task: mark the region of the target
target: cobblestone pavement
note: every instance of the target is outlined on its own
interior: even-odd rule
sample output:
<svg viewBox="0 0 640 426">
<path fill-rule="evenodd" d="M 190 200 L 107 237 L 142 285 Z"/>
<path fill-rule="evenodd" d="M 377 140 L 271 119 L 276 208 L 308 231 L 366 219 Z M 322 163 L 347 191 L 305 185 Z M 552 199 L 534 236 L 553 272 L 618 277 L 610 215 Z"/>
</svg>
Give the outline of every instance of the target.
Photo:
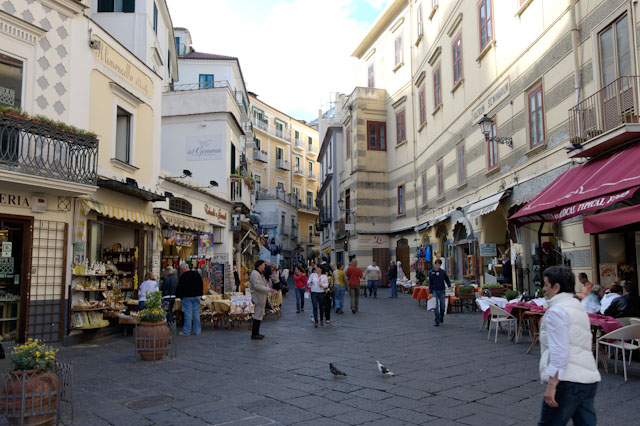
<svg viewBox="0 0 640 426">
<path fill-rule="evenodd" d="M 315 330 L 309 319 L 310 303 L 304 313 L 296 314 L 293 293 L 285 298 L 282 319 L 263 321 L 262 331 L 267 337 L 261 341 L 250 341 L 248 329 L 210 330 L 208 325 L 200 336 L 179 337 L 178 359 L 156 362 L 134 361 L 132 337 L 110 337 L 96 345 L 62 348 L 61 357 L 74 363 L 75 425 L 199 425 L 218 424 L 243 426 L 269 424 L 330 425 L 359 424 L 392 426 L 406 424 L 452 425 L 536 425 L 544 389 L 537 379 L 539 348 L 526 355 L 527 341 L 515 344 L 499 333 L 497 345 L 479 330 L 481 316 L 477 313 L 454 314 L 447 316 L 442 327 L 433 327 L 433 314 L 406 295 L 389 300 L 387 290 L 380 290 L 377 299 L 361 298 L 359 314 L 332 315 L 331 323 Z M 620 373 L 604 375 L 595 401 L 600 425 L 623 425 L 640 424 L 640 364 L 632 361 L 627 384 Z M 375 360 L 379 360 L 396 373 L 396 377 L 382 377 L 377 372 Z M 329 372 L 329 361 L 347 373 L 346 378 L 334 378 Z"/>
</svg>

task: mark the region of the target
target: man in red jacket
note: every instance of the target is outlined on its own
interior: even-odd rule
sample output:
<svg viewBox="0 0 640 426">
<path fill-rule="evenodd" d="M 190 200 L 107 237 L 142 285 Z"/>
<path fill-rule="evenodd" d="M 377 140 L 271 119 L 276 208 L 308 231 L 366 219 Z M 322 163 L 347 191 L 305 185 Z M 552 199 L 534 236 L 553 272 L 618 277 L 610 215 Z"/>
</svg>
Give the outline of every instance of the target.
<svg viewBox="0 0 640 426">
<path fill-rule="evenodd" d="M 353 315 L 358 311 L 359 303 L 358 299 L 360 290 L 360 281 L 363 277 L 362 271 L 357 265 L 357 260 L 354 259 L 349 267 L 346 272 L 346 274 L 348 281 L 348 289 L 350 296 L 351 308 Z"/>
</svg>

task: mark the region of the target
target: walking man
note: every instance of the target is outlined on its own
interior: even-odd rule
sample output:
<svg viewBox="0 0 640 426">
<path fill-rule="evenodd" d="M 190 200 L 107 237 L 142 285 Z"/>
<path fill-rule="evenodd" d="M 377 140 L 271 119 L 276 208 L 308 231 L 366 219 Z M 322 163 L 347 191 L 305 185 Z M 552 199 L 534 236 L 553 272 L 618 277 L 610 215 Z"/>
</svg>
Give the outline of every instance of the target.
<svg viewBox="0 0 640 426">
<path fill-rule="evenodd" d="M 541 322 L 540 331 L 540 342 L 541 356 L 539 366 L 541 380 L 547 383 L 538 426 L 564 426 L 572 419 L 575 426 L 595 426 L 597 422 L 594 401 L 598 383 L 601 379 L 592 351 L 592 338 L 589 318 L 579 300 L 573 296 L 575 278 L 570 269 L 564 266 L 554 266 L 544 270 L 544 284 L 543 288 L 549 307 Z"/>
<path fill-rule="evenodd" d="M 348 281 L 348 289 L 350 296 L 351 310 L 354 315 L 358 310 L 359 304 L 360 280 L 363 276 L 362 270 L 357 266 L 358 262 L 354 259 L 352 262 L 351 266 L 347 269 L 346 274 Z"/>
<path fill-rule="evenodd" d="M 201 332 L 201 327 L 200 316 L 201 308 L 200 301 L 203 294 L 203 281 L 199 273 L 194 270 L 189 270 L 189 266 L 185 263 L 181 263 L 179 267 L 180 277 L 175 292 L 175 296 L 181 299 L 181 303 L 184 314 L 184 320 L 183 331 L 179 335 L 190 335 L 193 327 L 193 333 L 198 336 Z"/>
<path fill-rule="evenodd" d="M 451 283 L 449 278 L 445 271 L 441 269 L 442 261 L 441 259 L 436 259 L 433 269 L 429 273 L 429 289 L 430 293 L 435 299 L 435 326 L 439 326 L 444 321 L 445 309 L 445 283 L 450 289 Z"/>
<path fill-rule="evenodd" d="M 397 298 L 397 269 L 396 265 L 394 261 L 390 261 L 390 266 L 388 274 L 389 284 L 390 282 L 391 293 L 390 298 Z"/>
<path fill-rule="evenodd" d="M 379 268 L 374 260 L 367 268 L 365 273 L 365 277 L 367 281 L 367 287 L 369 292 L 369 296 L 373 295 L 374 298 L 377 298 L 377 288 L 379 284 L 381 276 L 380 268 Z"/>
</svg>

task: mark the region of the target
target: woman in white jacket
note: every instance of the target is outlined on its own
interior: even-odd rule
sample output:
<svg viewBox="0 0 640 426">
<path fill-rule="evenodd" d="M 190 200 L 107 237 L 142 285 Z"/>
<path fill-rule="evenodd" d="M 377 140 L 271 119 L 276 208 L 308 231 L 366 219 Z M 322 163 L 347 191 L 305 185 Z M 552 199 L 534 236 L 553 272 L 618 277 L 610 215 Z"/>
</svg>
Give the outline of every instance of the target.
<svg viewBox="0 0 640 426">
<path fill-rule="evenodd" d="M 539 368 L 542 382 L 547 382 L 539 424 L 556 426 L 565 425 L 572 419 L 575 426 L 596 426 L 596 418 L 594 399 L 598 383 L 601 379 L 592 351 L 592 337 L 589 318 L 579 300 L 573 297 L 575 277 L 569 268 L 562 266 L 553 266 L 544 271 L 544 284 L 543 288 L 549 307 L 542 320 L 540 331 L 541 356 Z"/>
<path fill-rule="evenodd" d="M 309 276 L 308 283 L 311 294 L 311 297 L 315 327 L 317 328 L 319 320 L 322 327 L 324 324 L 324 313 L 325 291 L 329 284 L 327 276 L 323 271 L 322 267 L 317 266 L 314 273 Z"/>
</svg>

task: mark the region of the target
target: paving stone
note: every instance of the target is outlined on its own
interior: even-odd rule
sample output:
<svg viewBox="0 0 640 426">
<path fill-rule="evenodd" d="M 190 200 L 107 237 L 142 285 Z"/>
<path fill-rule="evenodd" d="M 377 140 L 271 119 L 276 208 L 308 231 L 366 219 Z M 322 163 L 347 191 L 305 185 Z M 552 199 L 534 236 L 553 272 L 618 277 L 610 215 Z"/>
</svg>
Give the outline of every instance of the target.
<svg viewBox="0 0 640 426">
<path fill-rule="evenodd" d="M 386 411 L 383 414 L 389 417 L 396 418 L 396 419 L 415 424 L 422 424 L 430 420 L 436 419 L 434 416 L 430 416 L 426 414 L 415 411 L 402 408 L 394 408 L 394 409 Z"/>
<path fill-rule="evenodd" d="M 334 417 L 334 419 L 344 422 L 351 425 L 357 425 L 385 418 L 386 416 L 368 411 L 359 410 L 355 410 Z"/>
</svg>

